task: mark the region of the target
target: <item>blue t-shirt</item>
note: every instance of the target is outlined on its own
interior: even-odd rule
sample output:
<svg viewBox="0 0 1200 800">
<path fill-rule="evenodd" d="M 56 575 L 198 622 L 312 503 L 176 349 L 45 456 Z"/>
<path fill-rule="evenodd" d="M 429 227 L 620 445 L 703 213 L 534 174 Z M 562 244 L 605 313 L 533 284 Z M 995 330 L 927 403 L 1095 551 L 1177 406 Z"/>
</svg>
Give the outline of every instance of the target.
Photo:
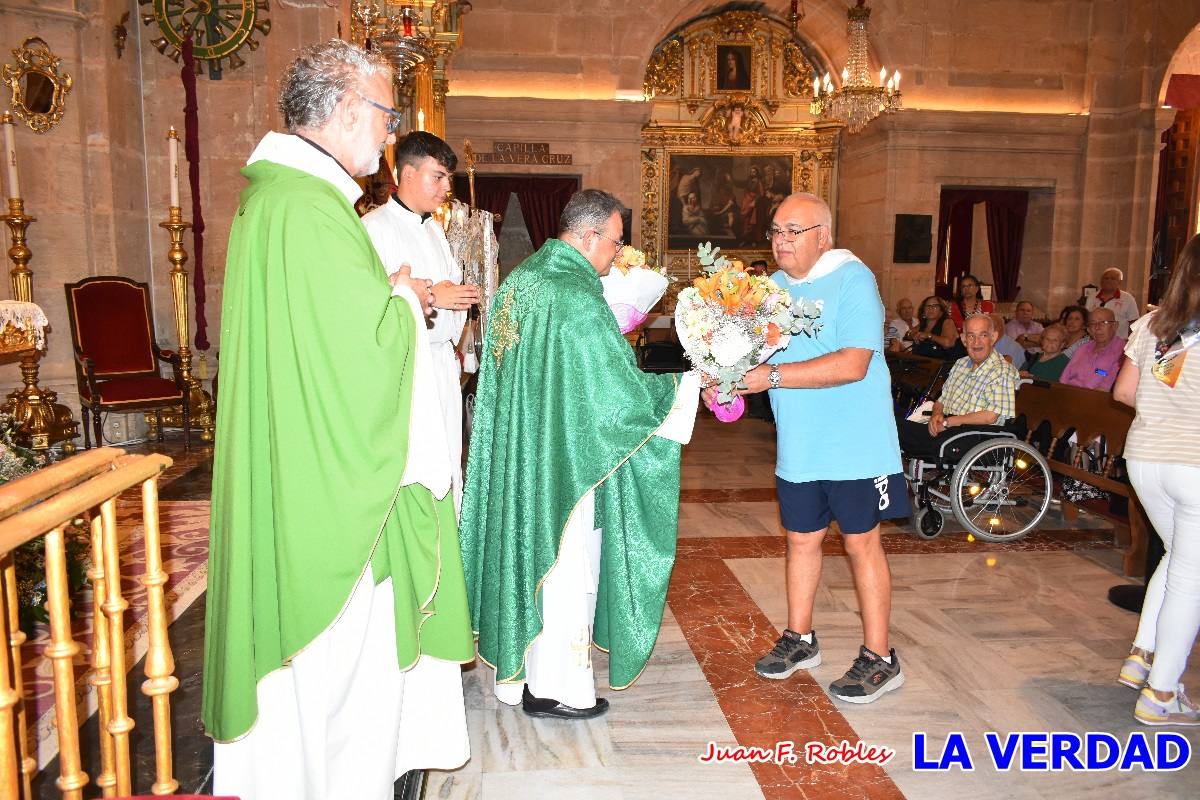
<svg viewBox="0 0 1200 800">
<path fill-rule="evenodd" d="M 847 347 L 873 350 L 865 379 L 840 386 L 816 389 L 772 389 L 769 394 L 777 426 L 777 476 L 795 484 L 817 480 L 852 480 L 899 473 L 902 467 L 890 389 L 890 374 L 882 354 L 884 310 L 873 273 L 856 258 L 809 282 L 791 283 L 782 271 L 774 273 L 773 280 L 790 291 L 794 302 L 802 298 L 817 304 L 821 310 L 815 335 L 793 334 L 788 347 L 774 354 L 768 362 L 778 364 L 803 362 Z"/>
</svg>

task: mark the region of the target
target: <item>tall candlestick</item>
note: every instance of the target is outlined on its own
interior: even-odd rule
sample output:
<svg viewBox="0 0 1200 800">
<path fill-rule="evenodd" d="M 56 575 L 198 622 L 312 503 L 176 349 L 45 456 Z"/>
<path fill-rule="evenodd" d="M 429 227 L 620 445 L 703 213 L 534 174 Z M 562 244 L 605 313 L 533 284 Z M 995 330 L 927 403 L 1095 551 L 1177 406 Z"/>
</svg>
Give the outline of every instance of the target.
<svg viewBox="0 0 1200 800">
<path fill-rule="evenodd" d="M 170 207 L 180 207 L 179 196 L 178 173 L 178 146 L 179 142 L 178 135 L 174 127 L 171 126 L 168 133 L 169 155 L 170 183 Z"/>
<path fill-rule="evenodd" d="M 418 110 L 417 118 L 418 130 L 420 131 L 424 131 L 425 115 L 423 109 Z"/>
<path fill-rule="evenodd" d="M 5 146 L 5 157 L 8 186 L 8 197 L 17 198 L 21 196 L 17 168 L 14 132 L 15 128 L 10 111 L 5 111 L 0 119 L 0 124 L 4 126 Z"/>
</svg>

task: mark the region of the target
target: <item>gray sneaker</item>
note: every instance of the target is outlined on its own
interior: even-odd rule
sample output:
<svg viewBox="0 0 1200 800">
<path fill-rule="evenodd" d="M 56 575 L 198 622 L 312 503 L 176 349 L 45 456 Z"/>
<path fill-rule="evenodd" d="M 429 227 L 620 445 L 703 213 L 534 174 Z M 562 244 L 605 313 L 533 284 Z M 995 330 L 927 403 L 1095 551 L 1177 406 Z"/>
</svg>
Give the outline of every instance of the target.
<svg viewBox="0 0 1200 800">
<path fill-rule="evenodd" d="M 894 647 L 890 652 L 891 662 L 890 664 L 864 646 L 861 646 L 859 655 L 845 675 L 830 685 L 830 691 L 833 696 L 843 701 L 862 704 L 871 703 L 886 693 L 899 688 L 904 684 L 904 676 Z"/>
<path fill-rule="evenodd" d="M 808 669 L 821 664 L 821 657 L 815 631 L 812 634 L 812 643 L 805 642 L 799 634 L 789 629 L 785 629 L 772 650 L 755 663 L 755 672 L 761 677 L 777 680 L 785 679 L 800 669 Z"/>
</svg>

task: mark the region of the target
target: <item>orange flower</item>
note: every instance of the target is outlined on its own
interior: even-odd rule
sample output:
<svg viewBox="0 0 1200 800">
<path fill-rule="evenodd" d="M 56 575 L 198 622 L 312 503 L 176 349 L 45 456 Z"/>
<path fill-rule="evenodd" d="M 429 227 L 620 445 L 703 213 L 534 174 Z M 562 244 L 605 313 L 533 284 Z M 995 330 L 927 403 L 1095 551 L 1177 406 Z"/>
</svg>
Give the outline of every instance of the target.
<svg viewBox="0 0 1200 800">
<path fill-rule="evenodd" d="M 767 325 L 767 331 L 766 342 L 768 346 L 774 346 L 779 342 L 781 335 L 781 329 L 774 323 L 772 322 Z"/>
</svg>

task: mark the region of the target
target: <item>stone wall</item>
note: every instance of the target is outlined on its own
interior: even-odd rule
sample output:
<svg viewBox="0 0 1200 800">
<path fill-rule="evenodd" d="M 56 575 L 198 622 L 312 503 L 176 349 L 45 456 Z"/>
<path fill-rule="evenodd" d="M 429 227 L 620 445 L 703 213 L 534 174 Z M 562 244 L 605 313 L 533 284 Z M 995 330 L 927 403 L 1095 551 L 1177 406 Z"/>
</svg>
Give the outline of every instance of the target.
<svg viewBox="0 0 1200 800">
<path fill-rule="evenodd" d="M 1130 288 L 1144 297 L 1159 135 L 1173 115 L 1158 108 L 1167 67 L 1200 20 L 1196 0 L 873 0 L 872 63 L 902 70 L 905 111 L 843 140 L 837 218 L 839 241 L 857 250 L 877 271 L 885 298 L 917 293 L 932 280 L 932 265 L 892 265 L 891 240 L 895 213 L 936 213 L 940 187 L 954 184 L 1033 187 L 1022 284 L 1040 304 L 1060 305 L 1109 263 L 1126 267 Z M 137 19 L 144 8 L 124 0 L 3 0 L 0 9 L 0 57 L 31 35 L 44 37 L 76 80 L 63 122 L 47 135 L 18 130 L 18 147 L 28 211 L 39 219 L 30 229 L 35 298 L 47 308 L 53 327 L 42 380 L 74 408 L 75 383 L 61 284 L 89 275 L 117 273 L 152 282 L 160 341 L 173 346 L 166 235 L 156 224 L 167 216 L 166 128 L 182 125 L 182 90 L 176 65 L 149 46 L 155 35 Z M 644 65 L 658 42 L 691 19 L 727 6 L 700 0 L 485 0 L 476 3 L 450 72 L 447 139 L 459 150 L 465 137 L 486 151 L 496 139 L 548 142 L 553 152 L 573 154 L 571 167 L 487 166 L 486 171 L 580 175 L 584 184 L 611 190 L 634 206 L 635 233 L 640 220 L 639 135 L 650 109 L 640 99 Z M 278 79 L 297 47 L 334 35 L 349 0 L 276 0 L 269 14 L 274 27 L 257 52 L 242 52 L 248 65 L 217 80 L 199 79 L 209 338 L 218 347 L 224 244 L 242 181 L 237 171 L 259 137 L 277 123 L 274 101 Z M 845 0 L 806 0 L 801 31 L 820 58 L 837 65 L 845 63 Z M 134 11 L 124 56 L 116 57 L 111 29 L 126 10 Z M 0 366 L 0 391 L 19 384 L 15 365 Z M 762 8 L 782 18 L 788 0 L 767 0 Z M 186 187 L 183 214 L 192 216 Z"/>
</svg>

